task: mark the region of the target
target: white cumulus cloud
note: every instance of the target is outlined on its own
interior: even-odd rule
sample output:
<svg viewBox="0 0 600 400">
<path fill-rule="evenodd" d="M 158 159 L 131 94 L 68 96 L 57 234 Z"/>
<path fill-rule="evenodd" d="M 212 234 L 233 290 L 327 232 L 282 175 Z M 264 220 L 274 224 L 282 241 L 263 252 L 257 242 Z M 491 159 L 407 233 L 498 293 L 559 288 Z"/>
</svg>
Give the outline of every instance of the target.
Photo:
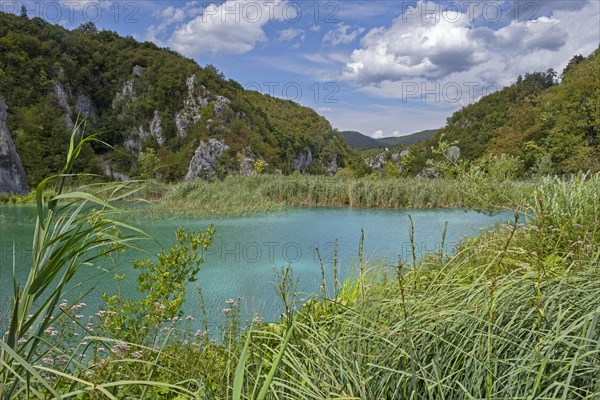
<svg viewBox="0 0 600 400">
<path fill-rule="evenodd" d="M 469 9 L 457 10 L 448 9 L 442 15 L 425 11 L 434 10 L 437 3 L 421 0 L 412 8 L 408 8 L 387 27 L 372 28 L 362 39 L 359 47 L 352 52 L 342 74 L 343 79 L 363 85 L 372 86 L 410 80 L 425 80 L 434 81 L 463 78 L 464 73 L 489 80 L 506 82 L 515 78 L 514 72 L 530 72 L 531 65 L 545 63 L 545 69 L 560 64 L 556 60 L 570 60 L 573 52 L 596 47 L 600 39 L 598 28 L 598 16 L 599 2 L 592 0 L 585 2 L 574 0 L 571 8 L 567 9 L 567 2 L 552 1 L 559 9 L 552 11 L 540 6 L 538 15 L 532 19 L 514 19 L 496 27 L 480 23 L 483 17 L 469 15 Z"/>
<path fill-rule="evenodd" d="M 371 30 L 361 39 L 361 47 L 353 51 L 350 62 L 346 66 L 343 78 L 364 83 L 380 82 L 386 80 L 399 80 L 408 77 L 419 77 L 434 79 L 456 72 L 466 70 L 486 60 L 486 52 L 471 37 L 468 19 L 456 12 L 447 12 L 447 18 L 438 18 L 434 15 L 428 15 L 424 18 L 422 12 L 413 12 L 397 17 L 389 28 L 379 27 Z M 419 2 L 416 7 L 426 7 L 426 2 Z"/>
<path fill-rule="evenodd" d="M 270 22 L 287 19 L 291 20 L 296 18 L 296 7 L 286 7 L 287 1 L 271 2 L 258 2 L 247 0 L 228 0 L 221 4 L 210 4 L 202 8 L 201 14 L 185 24 L 177 27 L 168 41 L 171 47 L 189 57 L 196 57 L 207 52 L 218 53 L 241 54 L 251 51 L 260 42 L 268 40 L 263 27 Z"/>
</svg>

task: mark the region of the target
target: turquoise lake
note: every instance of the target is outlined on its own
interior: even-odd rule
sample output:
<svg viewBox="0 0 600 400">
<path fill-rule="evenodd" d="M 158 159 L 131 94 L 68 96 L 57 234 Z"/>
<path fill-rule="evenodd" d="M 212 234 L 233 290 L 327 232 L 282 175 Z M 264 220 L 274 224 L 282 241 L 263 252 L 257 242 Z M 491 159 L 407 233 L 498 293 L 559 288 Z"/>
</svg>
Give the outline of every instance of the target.
<svg viewBox="0 0 600 400">
<path fill-rule="evenodd" d="M 256 311 L 266 321 L 276 321 L 281 310 L 281 303 L 275 294 L 276 272 L 289 265 L 298 284 L 299 298 L 306 298 L 319 291 L 321 284 L 321 268 L 314 248 L 319 247 L 331 288 L 334 241 L 339 241 L 338 259 L 340 280 L 352 277 L 356 271 L 361 230 L 365 231 L 364 258 L 371 268 L 380 268 L 384 265 L 396 264 L 399 258 L 406 263 L 412 262 L 409 214 L 413 218 L 415 229 L 415 244 L 417 256 L 439 250 L 445 222 L 449 222 L 445 248 L 449 250 L 464 237 L 477 235 L 481 229 L 512 219 L 512 213 L 504 212 L 490 215 L 459 209 L 415 210 L 397 210 L 312 207 L 314 208 L 292 208 L 282 212 L 250 217 L 216 218 L 145 221 L 136 224 L 156 239 L 139 242 L 139 247 L 145 251 L 128 251 L 117 256 L 115 269 L 110 269 L 112 263 L 104 262 L 98 267 L 83 267 L 76 276 L 77 286 L 64 296 L 69 302 L 77 300 L 81 294 L 91 290 L 83 299 L 89 306 L 86 312 L 93 313 L 101 306 L 100 293 L 116 294 L 117 285 L 113 277 L 115 273 L 125 274 L 126 278 L 122 285 L 122 293 L 136 298 L 136 273 L 130 265 L 134 258 L 152 257 L 162 248 L 169 248 L 175 241 L 175 230 L 182 225 L 189 231 L 205 229 L 211 222 L 216 228 L 213 244 L 206 254 L 206 262 L 202 265 L 197 281 L 189 285 L 184 311 L 198 320 L 200 316 L 200 299 L 196 287 L 201 287 L 206 302 L 210 323 L 219 323 L 222 318 L 221 310 L 226 307 L 225 300 L 241 298 L 242 317 L 249 320 Z M 6 318 L 8 297 L 12 295 L 13 254 L 18 282 L 24 283 L 30 264 L 31 240 L 35 219 L 35 209 L 31 206 L 5 206 L 0 206 L 0 297 L 3 301 L 1 320 Z"/>
</svg>

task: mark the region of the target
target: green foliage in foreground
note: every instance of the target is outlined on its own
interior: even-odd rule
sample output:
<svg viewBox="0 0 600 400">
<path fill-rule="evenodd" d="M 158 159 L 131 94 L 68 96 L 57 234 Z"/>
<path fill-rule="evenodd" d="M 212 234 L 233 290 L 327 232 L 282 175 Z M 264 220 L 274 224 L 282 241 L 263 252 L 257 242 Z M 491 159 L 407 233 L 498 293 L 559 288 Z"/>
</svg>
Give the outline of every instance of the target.
<svg viewBox="0 0 600 400">
<path fill-rule="evenodd" d="M 52 347 L 43 336 L 54 331 L 52 325 L 60 299 L 78 269 L 93 266 L 95 260 L 102 256 L 126 247 L 135 237 L 122 235 L 121 230 L 144 234 L 139 230 L 114 219 L 115 206 L 85 191 L 65 191 L 64 188 L 77 158 L 84 147 L 92 138 L 77 140 L 76 133 L 80 126 L 76 126 L 71 138 L 66 162 L 59 175 L 46 178 L 37 186 L 35 197 L 37 208 L 37 217 L 32 246 L 32 263 L 27 280 L 22 287 L 13 278 L 13 305 L 8 329 L 0 342 L 0 398 L 21 398 L 33 396 L 42 398 L 42 392 L 58 397 L 59 388 L 54 388 L 42 378 L 43 373 L 40 364 Z M 100 186 L 98 190 L 112 201 L 130 195 L 124 184 Z M 53 195 L 45 198 L 45 189 L 48 184 L 54 184 Z M 30 385 L 31 380 L 41 386 Z"/>
<path fill-rule="evenodd" d="M 164 293 L 165 286 L 177 291 L 177 284 L 193 278 L 201 259 L 191 253 L 210 243 L 210 230 L 204 234 L 178 234 L 178 244 L 159 258 L 159 263 L 137 262 L 141 272 L 140 287 L 149 298 L 156 300 L 151 318 L 147 318 L 147 327 L 157 335 L 153 339 L 128 337 L 119 324 L 136 315 L 126 308 L 99 312 L 97 324 L 80 324 L 83 303 L 58 302 L 60 289 L 53 293 L 43 318 L 33 317 L 40 325 L 34 330 L 15 328 L 0 343 L 0 399 L 34 398 L 239 399 L 404 399 L 480 398 L 595 399 L 600 391 L 600 226 L 600 175 L 574 177 L 568 180 L 546 178 L 536 185 L 520 208 L 526 212 L 527 224 L 521 224 L 519 213 L 512 224 L 500 225 L 479 237 L 463 242 L 451 256 L 442 250 L 412 265 L 401 264 L 370 270 L 359 248 L 360 272 L 357 280 L 336 283 L 328 289 L 323 281 L 322 295 L 298 307 L 289 270 L 284 268 L 279 291 L 285 310 L 281 323 L 264 324 L 259 317 L 242 327 L 239 301 L 229 299 L 223 311 L 226 320 L 220 342 L 211 341 L 205 319 L 201 331 L 190 330 L 191 316 L 182 320 L 178 311 L 178 293 Z M 63 230 L 58 244 L 69 243 L 76 255 L 92 243 L 119 250 L 123 244 L 110 225 L 95 225 L 102 220 L 95 211 L 80 228 L 92 235 L 79 237 L 79 228 Z M 180 258 L 183 278 L 163 269 Z M 160 284 L 149 284 L 144 274 L 161 272 Z M 12 321 L 29 321 L 22 309 L 16 306 Z M 23 295 L 47 293 L 51 288 L 32 285 L 41 290 L 23 290 Z M 56 271 L 72 271 L 73 264 L 56 262 Z M 63 260 L 52 252 L 47 260 Z M 502 198 L 495 193 L 483 199 Z M 43 213 L 39 223 L 45 226 Z"/>
<path fill-rule="evenodd" d="M 331 300 L 313 302 L 296 317 L 296 331 L 299 337 L 283 360 L 284 366 L 273 387 L 287 398 L 349 398 L 372 399 L 425 398 L 594 398 L 600 393 L 600 300 L 597 296 L 600 285 L 600 230 L 600 183 L 597 177 L 589 181 L 576 179 L 571 182 L 546 181 L 536 190 L 537 204 L 531 206 L 528 226 L 518 224 L 518 217 L 512 225 L 505 225 L 461 245 L 453 256 L 437 255 L 426 259 L 415 269 L 407 269 L 399 263 L 396 275 L 387 275 L 380 284 L 368 286 L 360 280 Z M 583 206 L 582 211 L 566 212 L 574 206 Z M 359 295 L 363 289 L 367 293 L 364 299 Z"/>
</svg>

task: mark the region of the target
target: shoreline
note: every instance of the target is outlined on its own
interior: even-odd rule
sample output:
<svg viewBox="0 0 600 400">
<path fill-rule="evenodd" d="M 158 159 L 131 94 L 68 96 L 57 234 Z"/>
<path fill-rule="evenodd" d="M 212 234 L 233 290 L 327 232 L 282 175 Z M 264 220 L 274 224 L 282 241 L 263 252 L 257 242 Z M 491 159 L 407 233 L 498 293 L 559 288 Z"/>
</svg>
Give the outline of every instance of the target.
<svg viewBox="0 0 600 400">
<path fill-rule="evenodd" d="M 135 189 L 136 193 L 120 200 L 127 205 L 125 213 L 137 219 L 191 218 L 210 217 L 220 218 L 264 215 L 296 207 L 320 207 L 393 210 L 412 209 L 418 210 L 463 208 L 486 212 L 506 210 L 520 210 L 523 204 L 531 204 L 533 190 L 539 185 L 538 181 L 518 181 L 484 182 L 472 179 L 436 179 L 404 178 L 384 179 L 371 177 L 352 179 L 324 176 L 299 175 L 293 176 L 263 175 L 253 175 L 242 177 L 228 177 L 222 181 L 209 182 L 197 180 L 169 184 L 152 180 L 144 183 L 133 182 L 123 190 Z M 23 196 L 0 196 L 0 205 L 33 204 L 34 196 L 30 194 Z M 82 188 L 103 198 L 102 186 L 91 186 Z M 136 215 L 139 209 L 144 209 L 144 215 Z"/>
</svg>

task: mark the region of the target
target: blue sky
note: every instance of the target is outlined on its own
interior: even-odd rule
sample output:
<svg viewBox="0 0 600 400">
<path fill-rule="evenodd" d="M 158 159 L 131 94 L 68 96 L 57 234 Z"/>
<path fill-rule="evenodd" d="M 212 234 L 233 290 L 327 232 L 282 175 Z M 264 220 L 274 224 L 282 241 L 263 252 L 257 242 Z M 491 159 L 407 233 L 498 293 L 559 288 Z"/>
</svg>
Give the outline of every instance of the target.
<svg viewBox="0 0 600 400">
<path fill-rule="evenodd" d="M 600 0 L 536 0 L 385 1 L 247 0 L 207 1 L 106 1 L 62 0 L 58 1 L 25 1 L 30 17 L 39 16 L 70 28 L 91 20 L 101 29 L 108 29 L 171 48 L 203 65 L 212 63 L 228 78 L 233 78 L 245 87 L 292 100 L 315 109 L 340 130 L 357 130 L 374 137 L 408 134 L 420 130 L 441 127 L 451 113 L 481 96 L 513 82 L 519 74 L 553 68 L 560 72 L 574 54 L 590 54 L 600 43 Z M 12 11 L 22 2 L 0 0 L 0 11 Z"/>
</svg>

